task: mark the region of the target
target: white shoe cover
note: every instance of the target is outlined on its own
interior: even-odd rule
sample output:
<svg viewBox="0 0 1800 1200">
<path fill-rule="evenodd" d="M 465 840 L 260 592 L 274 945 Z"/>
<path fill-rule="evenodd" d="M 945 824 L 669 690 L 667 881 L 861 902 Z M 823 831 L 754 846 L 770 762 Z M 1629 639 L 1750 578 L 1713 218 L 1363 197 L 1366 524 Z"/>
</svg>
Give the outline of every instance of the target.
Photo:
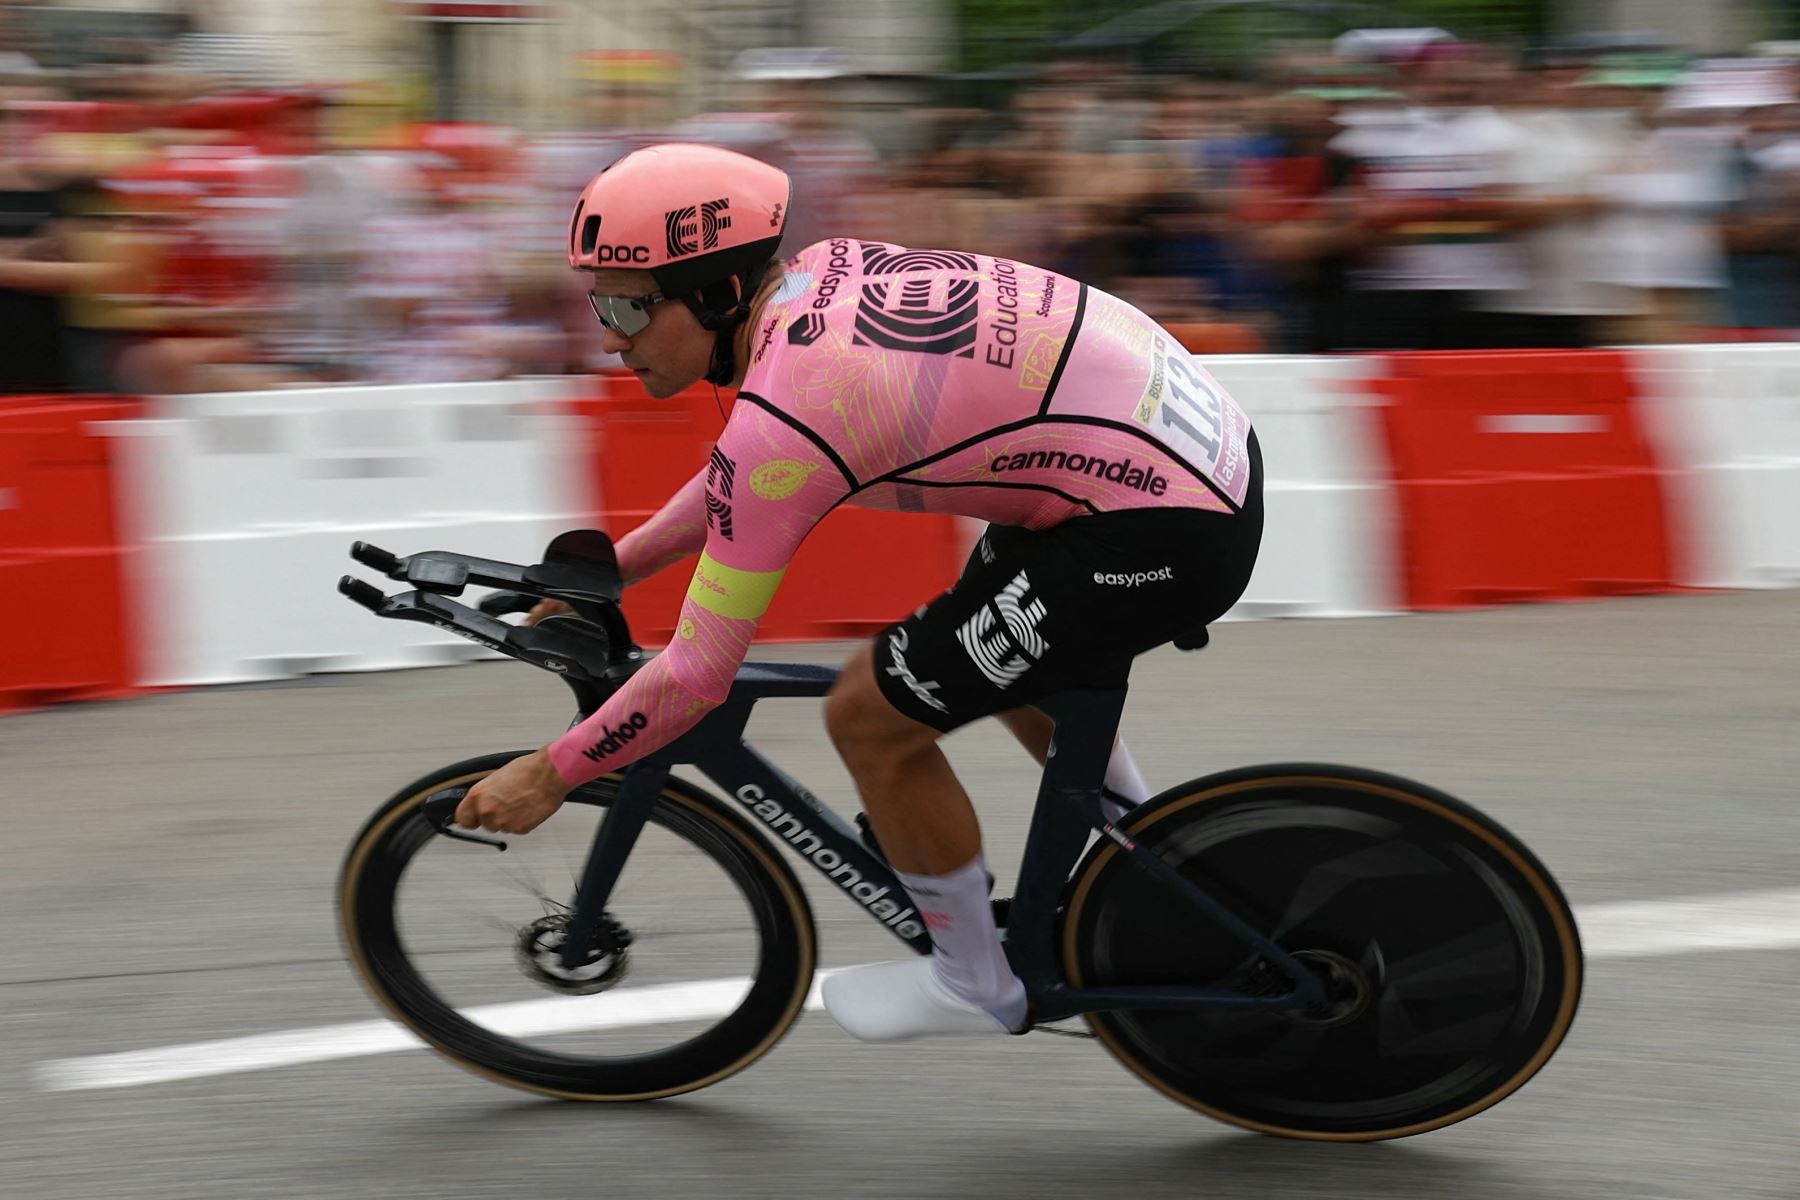
<svg viewBox="0 0 1800 1200">
<path fill-rule="evenodd" d="M 852 968 L 827 977 L 820 988 L 827 1013 L 847 1032 L 863 1041 L 893 1041 L 940 1034 L 1011 1034 L 1011 1030 L 985 1010 L 953 994 L 938 977 L 931 956 Z"/>
</svg>

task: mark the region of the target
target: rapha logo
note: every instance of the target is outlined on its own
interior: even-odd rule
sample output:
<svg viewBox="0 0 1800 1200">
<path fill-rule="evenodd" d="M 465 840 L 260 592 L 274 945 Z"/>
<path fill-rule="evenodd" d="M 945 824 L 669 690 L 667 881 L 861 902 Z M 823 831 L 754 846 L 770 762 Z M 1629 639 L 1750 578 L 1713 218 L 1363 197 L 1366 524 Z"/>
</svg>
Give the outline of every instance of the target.
<svg viewBox="0 0 1800 1200">
<path fill-rule="evenodd" d="M 760 363 L 763 359 L 771 342 L 778 323 L 778 318 L 771 318 L 766 324 L 761 334 L 758 346 L 753 357 L 753 361 Z"/>
<path fill-rule="evenodd" d="M 702 249 L 710 250 L 717 248 L 719 231 L 731 227 L 731 216 L 721 214 L 730 207 L 727 197 L 695 205 L 668 211 L 665 215 L 668 256 L 675 257 L 690 255 Z"/>
<path fill-rule="evenodd" d="M 939 711 L 948 713 L 945 703 L 932 693 L 940 688 L 941 684 L 935 681 L 921 681 L 905 661 L 904 652 L 908 647 L 910 640 L 908 631 L 901 627 L 889 635 L 889 647 L 893 665 L 886 668 L 887 674 L 901 679 L 922 702 Z"/>
<path fill-rule="evenodd" d="M 790 345 L 810 346 L 822 336 L 826 329 L 826 320 L 822 314 L 808 311 L 790 325 L 787 332 L 787 340 Z"/>
</svg>

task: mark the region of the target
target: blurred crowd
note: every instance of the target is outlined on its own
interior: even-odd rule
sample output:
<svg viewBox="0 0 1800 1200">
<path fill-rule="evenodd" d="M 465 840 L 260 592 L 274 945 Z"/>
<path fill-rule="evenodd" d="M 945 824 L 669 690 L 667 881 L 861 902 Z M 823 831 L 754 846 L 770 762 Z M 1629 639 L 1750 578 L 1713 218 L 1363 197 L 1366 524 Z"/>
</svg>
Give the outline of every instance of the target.
<svg viewBox="0 0 1800 1200">
<path fill-rule="evenodd" d="M 1404 348 L 1552 347 L 1794 335 L 1800 321 L 1800 73 L 1779 55 L 1695 62 L 1662 53 L 1521 55 L 1423 30 L 1419 37 L 1350 39 L 1266 55 L 1253 77 L 1134 72 L 1114 62 L 1058 62 L 1010 84 L 990 105 L 848 103 L 857 80 L 827 68 L 763 80 L 731 112 L 676 113 L 662 55 L 591 87 L 563 131 L 526 131 L 486 122 L 346 121 L 356 97 L 338 88 L 252 86 L 233 74 L 234 48 L 192 42 L 93 87 L 38 75 L 29 54 L 0 45 L 0 390 L 171 393 L 342 383 L 415 383 L 589 371 L 609 365 L 562 250 L 570 205 L 587 178 L 635 145 L 676 137 L 722 143 L 778 162 L 796 178 L 789 250 L 831 234 L 978 251 L 1047 265 L 1126 297 L 1203 349 L 1311 352 Z"/>
</svg>

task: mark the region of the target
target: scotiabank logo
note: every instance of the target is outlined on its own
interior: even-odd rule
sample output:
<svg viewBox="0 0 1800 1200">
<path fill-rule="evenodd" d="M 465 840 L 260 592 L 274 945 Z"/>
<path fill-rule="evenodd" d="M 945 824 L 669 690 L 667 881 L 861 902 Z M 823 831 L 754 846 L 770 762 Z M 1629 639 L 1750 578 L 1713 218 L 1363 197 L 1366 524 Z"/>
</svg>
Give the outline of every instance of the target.
<svg viewBox="0 0 1800 1200">
<path fill-rule="evenodd" d="M 647 263 L 650 258 L 649 248 L 645 246 L 599 245 L 594 250 L 595 261 L 599 263 L 615 262 L 620 263 L 627 262 L 640 264 Z"/>
<path fill-rule="evenodd" d="M 602 726 L 603 738 L 581 752 L 590 761 L 598 762 L 617 752 L 634 740 L 647 725 L 647 717 L 642 711 L 634 713 L 617 728 Z"/>
<path fill-rule="evenodd" d="M 1059 470 L 1100 478 L 1155 496 L 1165 495 L 1168 485 L 1167 478 L 1157 474 L 1153 466 L 1138 466 L 1128 458 L 1115 461 L 1099 456 L 1055 450 L 1051 451 L 1038 450 L 997 456 L 990 463 L 990 471 L 996 474 L 1024 470 Z"/>
</svg>

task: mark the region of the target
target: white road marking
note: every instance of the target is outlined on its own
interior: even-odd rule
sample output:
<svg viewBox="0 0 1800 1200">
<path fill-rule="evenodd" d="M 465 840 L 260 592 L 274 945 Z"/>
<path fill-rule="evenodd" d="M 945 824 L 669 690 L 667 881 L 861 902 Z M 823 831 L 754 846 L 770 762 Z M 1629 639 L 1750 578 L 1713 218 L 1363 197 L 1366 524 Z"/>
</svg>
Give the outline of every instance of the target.
<svg viewBox="0 0 1800 1200">
<path fill-rule="evenodd" d="M 1800 946 L 1800 889 L 1725 894 L 1658 901 L 1624 902 L 1577 908 L 1577 919 L 1587 956 L 1595 958 L 1629 958 L 1721 950 L 1781 949 Z"/>
<path fill-rule="evenodd" d="M 385 1019 L 38 1063 L 32 1072 L 38 1091 L 61 1091 L 124 1087 L 420 1048 L 426 1043 L 398 1023 Z M 524 1001 L 462 1010 L 465 1017 L 489 1029 L 519 1038 L 719 1017 L 736 1006 L 750 987 L 748 977 L 651 986 L 591 996 Z M 806 1005 L 809 1010 L 821 1009 L 820 983 L 837 969 L 817 971 Z"/>
<path fill-rule="evenodd" d="M 35 1086 L 44 1092 L 117 1088 L 399 1051 L 423 1046 L 419 1038 L 392 1021 L 378 1020 L 39 1063 L 33 1072 Z M 1764 950 L 1800 947 L 1800 888 L 1783 890 L 1584 906 L 1576 911 L 1585 951 L 1589 959 L 1633 958 L 1723 950 Z M 465 1010 L 468 1019 L 516 1038 L 711 1018 L 729 1012 L 743 997 L 750 980 L 739 978 L 655 986 L 583 997 L 525 1001 Z M 805 1007 L 820 1010 L 819 983 L 833 971 L 820 971 Z"/>
</svg>

